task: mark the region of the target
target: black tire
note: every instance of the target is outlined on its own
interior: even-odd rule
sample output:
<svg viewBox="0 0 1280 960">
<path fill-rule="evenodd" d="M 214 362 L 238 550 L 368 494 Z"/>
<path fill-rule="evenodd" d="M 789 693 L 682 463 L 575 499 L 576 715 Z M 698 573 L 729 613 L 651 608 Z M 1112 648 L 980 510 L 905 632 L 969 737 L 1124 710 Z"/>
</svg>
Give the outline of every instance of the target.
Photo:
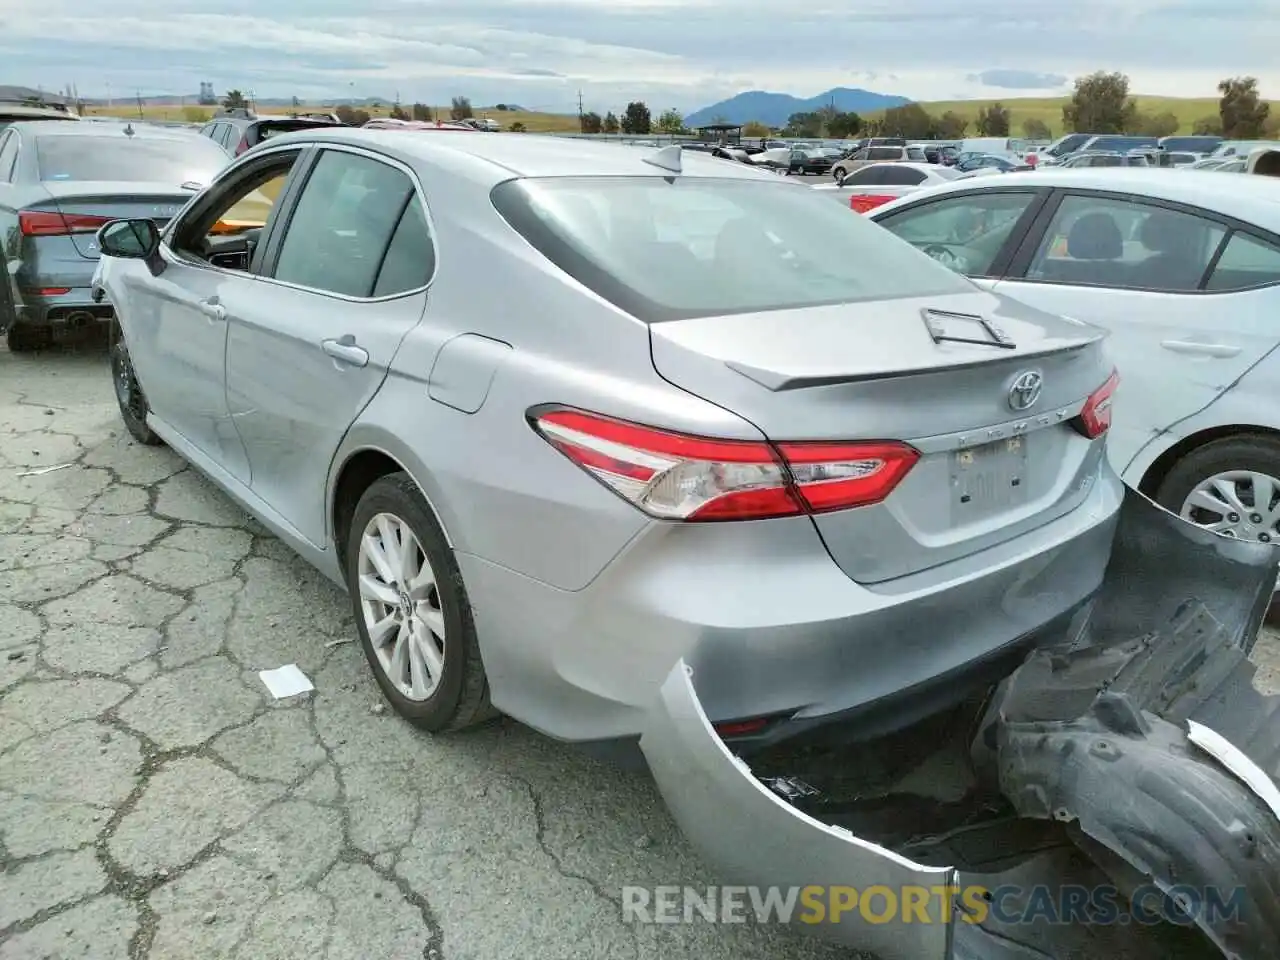
<svg viewBox="0 0 1280 960">
<path fill-rule="evenodd" d="M 1280 439 L 1260 434 L 1243 434 L 1210 442 L 1194 449 L 1177 461 L 1159 484 L 1155 499 L 1162 506 L 1178 515 L 1187 496 L 1208 477 L 1231 470 L 1256 471 L 1280 480 Z M 1270 623 L 1280 622 L 1280 595 L 1276 597 L 1267 616 Z"/>
<path fill-rule="evenodd" d="M 362 647 L 381 691 L 396 712 L 420 728 L 432 732 L 456 731 L 487 721 L 496 715 L 489 701 L 489 687 L 479 650 L 472 610 L 454 553 L 435 517 L 413 480 L 404 472 L 397 472 L 375 480 L 358 500 L 347 536 L 344 571 Z M 361 538 L 367 525 L 376 515 L 386 513 L 398 518 L 412 530 L 435 574 L 437 593 L 445 625 L 445 640 L 442 672 L 435 690 L 424 700 L 412 700 L 398 691 L 380 664 L 366 625 L 358 583 Z"/>
<path fill-rule="evenodd" d="M 52 341 L 51 330 L 46 327 L 29 325 L 15 322 L 8 330 L 6 338 L 9 350 L 14 353 L 25 353 L 34 352 L 48 347 Z"/>
<path fill-rule="evenodd" d="M 137 381 L 123 336 L 118 334 L 112 340 L 110 351 L 113 385 L 122 420 L 131 436 L 140 443 L 149 446 L 160 446 L 164 441 L 146 424 L 146 418 L 151 409 Z"/>
</svg>

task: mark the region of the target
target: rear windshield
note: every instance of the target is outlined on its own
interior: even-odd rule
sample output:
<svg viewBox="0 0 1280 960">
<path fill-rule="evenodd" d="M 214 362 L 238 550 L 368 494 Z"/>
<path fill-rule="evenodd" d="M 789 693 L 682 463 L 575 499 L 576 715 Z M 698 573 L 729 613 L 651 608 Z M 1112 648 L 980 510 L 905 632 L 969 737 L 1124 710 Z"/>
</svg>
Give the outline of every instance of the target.
<svg viewBox="0 0 1280 960">
<path fill-rule="evenodd" d="M 37 137 L 35 143 L 40 179 L 44 181 L 71 181 L 164 182 L 179 185 L 186 182 L 208 183 L 227 163 L 226 153 L 208 138 L 196 135 L 180 138 L 128 137 L 122 133 L 118 135 L 62 135 Z"/>
<path fill-rule="evenodd" d="M 1221 142 L 1220 138 L 1195 136 L 1181 137 L 1173 136 L 1167 137 L 1160 141 L 1160 145 L 1167 151 L 1188 152 L 1196 153 L 1201 152 L 1209 152 L 1215 149 Z"/>
<path fill-rule="evenodd" d="M 272 137 L 302 130 L 316 129 L 327 126 L 336 125 L 325 122 L 318 122 L 314 120 L 289 120 L 262 122 L 258 124 L 258 136 L 261 141 Z"/>
<path fill-rule="evenodd" d="M 1072 134 L 1062 138 L 1055 144 L 1051 144 L 1044 152 L 1053 156 L 1061 156 L 1077 149 L 1091 138 L 1089 134 Z"/>
<path fill-rule="evenodd" d="M 1154 147 L 1157 143 L 1156 138 L 1142 137 L 1128 137 L 1108 135 L 1097 137 L 1090 146 L 1092 149 L 1122 152 L 1148 147 Z"/>
<path fill-rule="evenodd" d="M 812 189 L 787 182 L 693 177 L 512 179 L 492 190 L 494 206 L 519 234 L 562 270 L 600 296 L 644 322 L 653 322 L 893 298 L 935 296 L 972 290 L 971 282 L 876 225 Z"/>
</svg>

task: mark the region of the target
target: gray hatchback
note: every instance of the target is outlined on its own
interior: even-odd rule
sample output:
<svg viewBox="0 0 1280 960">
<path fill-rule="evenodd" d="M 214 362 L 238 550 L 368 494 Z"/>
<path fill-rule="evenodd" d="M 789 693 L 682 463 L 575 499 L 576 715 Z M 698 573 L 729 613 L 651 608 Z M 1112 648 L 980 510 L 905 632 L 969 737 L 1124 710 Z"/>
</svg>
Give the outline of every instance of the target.
<svg viewBox="0 0 1280 960">
<path fill-rule="evenodd" d="M 92 302 L 90 284 L 99 256 L 95 233 L 103 225 L 117 217 L 147 217 L 162 226 L 226 164 L 226 157 L 212 143 L 196 134 L 125 122 L 74 122 L 40 120 L 14 123 L 0 131 L 0 332 L 7 332 L 8 347 L 15 352 L 33 350 L 48 343 L 56 332 L 110 320 L 110 307 Z"/>
</svg>

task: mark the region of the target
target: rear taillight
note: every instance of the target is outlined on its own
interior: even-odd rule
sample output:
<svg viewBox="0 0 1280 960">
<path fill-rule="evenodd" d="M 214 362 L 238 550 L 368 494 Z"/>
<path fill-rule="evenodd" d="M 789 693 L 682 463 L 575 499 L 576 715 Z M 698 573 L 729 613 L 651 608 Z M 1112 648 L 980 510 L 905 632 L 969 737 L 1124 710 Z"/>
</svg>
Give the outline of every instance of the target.
<svg viewBox="0 0 1280 960">
<path fill-rule="evenodd" d="M 236 147 L 234 153 L 237 157 L 244 153 L 249 147 L 247 136 L 241 138 Z"/>
<path fill-rule="evenodd" d="M 18 216 L 21 235 L 35 237 L 93 233 L 111 220 L 107 217 L 71 214 L 67 215 L 58 212 L 38 211 L 21 211 Z"/>
<path fill-rule="evenodd" d="M 852 210 L 859 213 L 864 213 L 897 198 L 896 197 L 885 195 L 856 195 L 851 198 L 850 205 Z"/>
<path fill-rule="evenodd" d="M 1111 425 L 1112 415 L 1112 399 L 1119 382 L 1118 372 L 1113 371 L 1106 381 L 1088 397 L 1080 413 L 1074 422 L 1078 430 L 1085 436 L 1091 439 L 1097 438 L 1106 432 Z"/>
<path fill-rule="evenodd" d="M 573 410 L 554 410 L 537 415 L 532 421 L 536 430 L 564 455 L 633 505 L 655 518 L 688 521 L 748 520 L 828 512 L 881 502 L 898 485 L 919 458 L 917 450 L 899 442 L 793 442 L 777 443 L 711 439 L 670 432 Z"/>
</svg>

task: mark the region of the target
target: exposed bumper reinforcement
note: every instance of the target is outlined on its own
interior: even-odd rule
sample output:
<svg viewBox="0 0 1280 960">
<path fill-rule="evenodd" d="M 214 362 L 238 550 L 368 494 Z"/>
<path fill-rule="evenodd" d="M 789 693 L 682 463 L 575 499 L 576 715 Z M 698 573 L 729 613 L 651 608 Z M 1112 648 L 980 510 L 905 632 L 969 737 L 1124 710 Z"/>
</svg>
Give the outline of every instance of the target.
<svg viewBox="0 0 1280 960">
<path fill-rule="evenodd" d="M 1084 849 L 1101 845 L 1094 857 L 1120 887 L 1152 882 L 1229 957 L 1272 958 L 1280 941 L 1280 818 L 1271 806 L 1280 757 L 1280 697 L 1263 695 L 1252 686 L 1256 667 L 1248 660 L 1277 578 L 1273 547 L 1223 538 L 1187 524 L 1132 493 L 1124 509 L 1104 587 L 1078 633 L 1057 648 L 1036 651 L 1003 685 L 978 753 L 995 741 L 1000 789 L 1021 816 L 1077 824 Z"/>
</svg>

